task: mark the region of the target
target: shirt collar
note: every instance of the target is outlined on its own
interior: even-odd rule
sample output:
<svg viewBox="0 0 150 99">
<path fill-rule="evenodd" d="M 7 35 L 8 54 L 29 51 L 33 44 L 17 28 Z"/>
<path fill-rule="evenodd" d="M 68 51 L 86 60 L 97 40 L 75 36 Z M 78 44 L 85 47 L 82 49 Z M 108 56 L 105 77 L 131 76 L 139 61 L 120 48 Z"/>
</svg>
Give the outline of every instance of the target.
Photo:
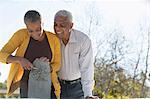
<svg viewBox="0 0 150 99">
<path fill-rule="evenodd" d="M 69 42 L 73 43 L 77 42 L 76 33 L 74 30 L 75 29 L 72 29 L 70 34 L 69 41 Z"/>
<path fill-rule="evenodd" d="M 74 43 L 78 42 L 78 41 L 76 37 L 76 33 L 74 29 L 72 29 L 70 35 L 68 43 Z M 62 40 L 60 42 L 62 43 L 60 44 L 64 44 Z"/>
</svg>

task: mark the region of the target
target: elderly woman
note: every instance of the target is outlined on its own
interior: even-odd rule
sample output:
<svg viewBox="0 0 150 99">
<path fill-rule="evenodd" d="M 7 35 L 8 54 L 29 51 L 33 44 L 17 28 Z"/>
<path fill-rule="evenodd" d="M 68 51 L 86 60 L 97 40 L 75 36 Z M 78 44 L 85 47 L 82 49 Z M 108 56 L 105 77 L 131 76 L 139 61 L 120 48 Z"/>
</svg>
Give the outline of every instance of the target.
<svg viewBox="0 0 150 99">
<path fill-rule="evenodd" d="M 21 98 L 27 98 L 28 96 L 28 84 L 29 74 L 31 69 L 34 69 L 33 62 L 37 58 L 45 62 L 48 62 L 51 67 L 51 74 L 52 83 L 54 87 L 55 91 L 55 96 L 56 94 L 57 99 L 60 99 L 60 85 L 57 78 L 57 71 L 59 71 L 60 67 L 60 62 L 61 58 L 60 49 L 60 44 L 59 40 L 56 36 L 56 35 L 50 32 L 43 30 L 42 25 L 41 16 L 37 11 L 33 10 L 29 10 L 26 14 L 25 13 L 24 20 L 26 27 L 26 28 L 18 30 L 19 31 L 15 32 L 11 39 L 7 42 L 1 50 L 0 53 L 0 61 L 3 63 L 12 63 L 10 71 L 7 82 L 7 91 L 8 95 L 11 95 L 19 86 L 20 88 L 20 94 Z M 16 50 L 16 53 L 13 57 L 12 53 Z"/>
</svg>

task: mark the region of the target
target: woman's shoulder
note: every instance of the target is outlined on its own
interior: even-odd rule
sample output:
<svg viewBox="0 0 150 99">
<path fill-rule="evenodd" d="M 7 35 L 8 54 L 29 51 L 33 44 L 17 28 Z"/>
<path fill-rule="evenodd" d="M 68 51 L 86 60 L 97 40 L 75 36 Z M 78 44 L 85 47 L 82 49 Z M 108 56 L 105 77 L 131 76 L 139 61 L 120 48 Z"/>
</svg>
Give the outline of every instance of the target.
<svg viewBox="0 0 150 99">
<path fill-rule="evenodd" d="M 55 33 L 48 31 L 46 31 L 44 30 L 47 36 L 51 38 L 58 39 L 58 38 Z"/>
<path fill-rule="evenodd" d="M 29 35 L 28 34 L 28 32 L 26 28 L 24 28 L 17 30 L 15 33 L 15 35 L 21 36 L 21 37 Z"/>
<path fill-rule="evenodd" d="M 28 32 L 26 28 L 20 28 L 22 29 L 18 29 L 16 32 L 18 33 L 23 32 L 27 33 Z"/>
</svg>

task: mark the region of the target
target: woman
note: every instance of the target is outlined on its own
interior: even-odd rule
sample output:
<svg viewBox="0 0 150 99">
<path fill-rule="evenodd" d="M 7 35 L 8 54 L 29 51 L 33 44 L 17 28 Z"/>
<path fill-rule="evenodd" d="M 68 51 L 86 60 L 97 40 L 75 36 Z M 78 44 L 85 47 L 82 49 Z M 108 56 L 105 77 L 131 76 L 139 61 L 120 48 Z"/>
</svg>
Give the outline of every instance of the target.
<svg viewBox="0 0 150 99">
<path fill-rule="evenodd" d="M 60 49 L 60 43 L 58 38 L 53 33 L 43 30 L 42 26 L 41 17 L 41 16 L 37 11 L 33 10 L 29 10 L 25 15 L 24 18 L 24 22 L 26 26 L 26 28 L 25 29 L 21 29 L 14 33 L 14 34 L 12 37 L 1 50 L 0 53 L 0 61 L 4 63 L 12 63 L 10 71 L 7 82 L 7 91 L 8 95 L 11 95 L 19 86 L 20 88 L 20 94 L 21 98 L 27 98 L 28 96 L 28 82 L 30 70 L 35 68 L 34 67 L 33 64 L 32 64 L 34 60 L 38 58 L 43 61 L 45 62 L 49 62 L 51 67 L 51 77 L 53 85 L 55 89 L 55 94 L 57 98 L 58 99 L 60 99 L 60 85 L 57 78 L 57 71 L 59 71 L 60 67 L 60 62 L 61 58 Z M 12 53 L 16 50 L 16 53 L 13 57 Z"/>
</svg>

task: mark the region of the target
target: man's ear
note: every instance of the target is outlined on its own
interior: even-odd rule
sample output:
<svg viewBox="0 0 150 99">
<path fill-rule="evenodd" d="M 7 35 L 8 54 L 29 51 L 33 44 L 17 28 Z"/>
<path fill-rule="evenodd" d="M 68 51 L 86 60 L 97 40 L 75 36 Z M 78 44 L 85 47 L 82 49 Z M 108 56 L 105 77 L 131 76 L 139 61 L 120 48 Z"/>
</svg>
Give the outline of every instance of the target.
<svg viewBox="0 0 150 99">
<path fill-rule="evenodd" d="M 73 23 L 71 23 L 71 25 L 70 29 L 74 28 L 73 27 Z"/>
</svg>

